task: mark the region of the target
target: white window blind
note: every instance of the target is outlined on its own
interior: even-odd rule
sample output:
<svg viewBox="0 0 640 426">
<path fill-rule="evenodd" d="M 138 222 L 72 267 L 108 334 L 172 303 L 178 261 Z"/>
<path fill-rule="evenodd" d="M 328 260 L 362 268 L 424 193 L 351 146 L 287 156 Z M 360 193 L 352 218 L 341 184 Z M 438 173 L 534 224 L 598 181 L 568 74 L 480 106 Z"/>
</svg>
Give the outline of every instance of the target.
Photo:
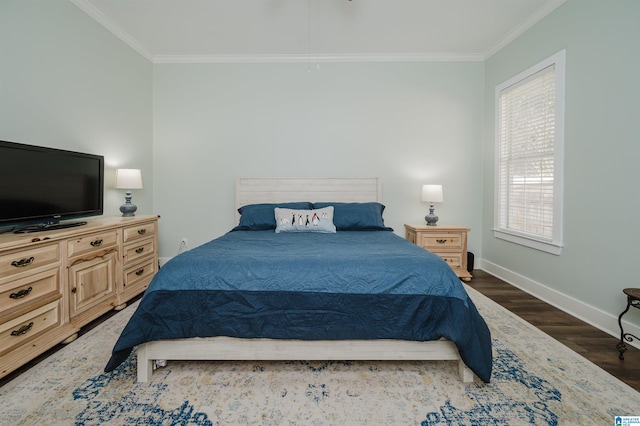
<svg viewBox="0 0 640 426">
<path fill-rule="evenodd" d="M 563 102 L 557 102 L 562 95 L 558 90 L 558 65 L 554 60 L 540 65 L 497 88 L 497 123 L 496 229 L 501 237 L 509 233 L 510 240 L 522 243 L 522 239 L 534 241 L 534 248 L 540 248 L 540 243 L 561 247 L 561 163 L 562 153 L 560 124 Z"/>
</svg>

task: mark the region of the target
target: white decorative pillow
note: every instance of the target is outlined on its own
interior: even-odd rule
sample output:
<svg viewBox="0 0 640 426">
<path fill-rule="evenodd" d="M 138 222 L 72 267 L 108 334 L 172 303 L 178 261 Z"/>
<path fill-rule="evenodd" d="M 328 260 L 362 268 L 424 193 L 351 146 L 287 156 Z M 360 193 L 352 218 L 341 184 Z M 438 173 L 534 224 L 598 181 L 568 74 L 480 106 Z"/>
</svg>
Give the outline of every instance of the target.
<svg viewBox="0 0 640 426">
<path fill-rule="evenodd" d="M 276 222 L 275 233 L 286 232 L 311 232 L 332 233 L 336 233 L 336 228 L 333 222 L 333 214 L 334 210 L 333 205 L 319 209 L 313 210 L 298 210 L 276 207 L 274 210 Z"/>
</svg>

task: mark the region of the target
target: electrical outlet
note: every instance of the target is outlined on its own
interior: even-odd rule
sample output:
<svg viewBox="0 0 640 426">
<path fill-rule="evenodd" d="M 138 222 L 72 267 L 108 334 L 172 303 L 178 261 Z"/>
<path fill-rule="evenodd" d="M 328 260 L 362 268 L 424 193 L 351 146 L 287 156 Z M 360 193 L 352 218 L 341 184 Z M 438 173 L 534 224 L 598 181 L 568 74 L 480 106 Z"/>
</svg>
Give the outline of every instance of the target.
<svg viewBox="0 0 640 426">
<path fill-rule="evenodd" d="M 180 244 L 178 248 L 178 254 L 182 253 L 182 251 L 186 249 L 188 245 L 188 240 L 187 238 L 183 238 L 180 243 Z"/>
</svg>

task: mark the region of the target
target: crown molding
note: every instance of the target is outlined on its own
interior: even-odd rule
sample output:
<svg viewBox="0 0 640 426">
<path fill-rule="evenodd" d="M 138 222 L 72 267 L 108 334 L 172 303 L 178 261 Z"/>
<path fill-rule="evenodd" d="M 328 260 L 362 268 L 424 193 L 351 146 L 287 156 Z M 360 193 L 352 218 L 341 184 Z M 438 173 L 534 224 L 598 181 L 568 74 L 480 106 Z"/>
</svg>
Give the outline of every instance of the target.
<svg viewBox="0 0 640 426">
<path fill-rule="evenodd" d="M 565 0 L 554 0 L 547 2 L 537 10 L 523 22 L 517 26 L 504 37 L 497 42 L 493 47 L 484 52 L 482 60 L 486 60 L 492 56 L 525 32 L 564 3 L 567 1 Z"/>
<path fill-rule="evenodd" d="M 464 54 L 442 53 L 435 54 L 413 53 L 373 53 L 371 54 L 265 54 L 261 55 L 253 54 L 202 55 L 157 55 L 153 57 L 153 63 L 210 64 L 237 63 L 307 63 L 311 64 L 337 62 L 421 62 L 454 61 L 483 61 L 483 54 Z"/>
<path fill-rule="evenodd" d="M 132 36 L 119 26 L 115 24 L 112 20 L 105 15 L 87 0 L 70 0 L 73 4 L 99 23 L 109 31 L 116 36 L 142 56 L 153 63 L 153 55 L 139 42 Z"/>
<path fill-rule="evenodd" d="M 155 64 L 213 64 L 236 63 L 318 63 L 341 62 L 428 62 L 461 61 L 482 61 L 484 58 L 483 54 L 473 53 L 397 53 L 313 54 L 223 54 L 201 55 L 154 55 L 136 39 L 105 15 L 88 0 L 69 0 L 76 6 L 116 36 L 146 59 Z"/>
<path fill-rule="evenodd" d="M 90 0 L 69 0 L 76 6 L 149 61 L 155 64 L 213 64 L 236 63 L 318 63 L 341 62 L 435 62 L 458 61 L 483 61 L 489 58 L 563 4 L 567 0 L 550 0 L 537 10 L 527 19 L 498 41 L 494 46 L 482 53 L 373 53 L 333 54 L 233 54 L 191 55 L 154 55 L 141 43 L 91 4 Z"/>
</svg>

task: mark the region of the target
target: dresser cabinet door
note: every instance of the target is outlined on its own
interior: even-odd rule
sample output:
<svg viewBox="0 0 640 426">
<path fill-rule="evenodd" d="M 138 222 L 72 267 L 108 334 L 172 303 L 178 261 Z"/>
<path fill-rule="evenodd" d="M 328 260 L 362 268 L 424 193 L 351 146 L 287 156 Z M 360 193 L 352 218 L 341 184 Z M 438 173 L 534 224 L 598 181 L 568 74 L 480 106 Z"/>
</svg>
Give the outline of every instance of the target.
<svg viewBox="0 0 640 426">
<path fill-rule="evenodd" d="M 113 250 L 101 256 L 90 260 L 82 260 L 75 263 L 69 268 L 70 310 L 70 316 L 71 318 L 85 311 L 97 306 L 99 307 L 102 302 L 111 298 L 115 295 L 116 287 L 115 277 L 117 260 L 117 251 Z"/>
</svg>

